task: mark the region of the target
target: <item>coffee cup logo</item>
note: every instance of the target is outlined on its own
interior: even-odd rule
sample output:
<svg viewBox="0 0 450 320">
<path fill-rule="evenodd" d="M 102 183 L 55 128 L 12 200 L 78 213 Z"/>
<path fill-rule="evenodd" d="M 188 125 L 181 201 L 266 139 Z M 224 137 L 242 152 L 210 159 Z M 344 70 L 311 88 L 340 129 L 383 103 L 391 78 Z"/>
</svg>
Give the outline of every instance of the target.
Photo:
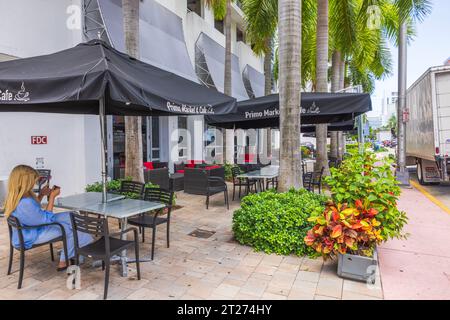
<svg viewBox="0 0 450 320">
<path fill-rule="evenodd" d="M 21 89 L 15 96 L 15 100 L 18 101 L 26 102 L 30 100 L 29 95 L 29 91 L 28 93 L 25 89 L 24 82 L 22 82 Z"/>
</svg>

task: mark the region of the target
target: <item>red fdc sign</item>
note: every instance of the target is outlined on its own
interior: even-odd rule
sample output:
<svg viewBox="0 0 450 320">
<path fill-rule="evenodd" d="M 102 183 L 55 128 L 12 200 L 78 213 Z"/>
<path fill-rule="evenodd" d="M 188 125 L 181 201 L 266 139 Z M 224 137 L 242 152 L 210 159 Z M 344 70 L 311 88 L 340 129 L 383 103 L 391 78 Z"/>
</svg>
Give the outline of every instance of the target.
<svg viewBox="0 0 450 320">
<path fill-rule="evenodd" d="M 31 136 L 31 144 L 34 145 L 40 145 L 47 144 L 47 136 Z"/>
</svg>

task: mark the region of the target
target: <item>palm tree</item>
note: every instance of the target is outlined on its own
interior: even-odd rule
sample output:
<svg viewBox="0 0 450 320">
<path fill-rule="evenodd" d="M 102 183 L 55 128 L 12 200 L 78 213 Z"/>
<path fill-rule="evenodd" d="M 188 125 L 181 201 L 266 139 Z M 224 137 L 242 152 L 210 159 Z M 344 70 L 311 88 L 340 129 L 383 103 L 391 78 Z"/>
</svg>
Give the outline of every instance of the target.
<svg viewBox="0 0 450 320">
<path fill-rule="evenodd" d="M 220 20 L 224 20 L 225 48 L 224 75 L 224 94 L 232 96 L 232 83 L 231 60 L 232 55 L 231 50 L 231 8 L 232 0 L 206 0 L 206 4 L 208 7 L 213 9 L 215 19 Z M 229 144 L 227 141 L 227 130 L 223 128 L 223 150 L 224 162 L 232 162 L 232 152 L 228 151 Z"/>
<path fill-rule="evenodd" d="M 271 93 L 272 89 L 272 65 L 273 39 L 277 30 L 278 18 L 278 0 L 241 0 L 242 6 L 246 23 L 246 36 L 249 42 L 251 42 L 253 51 L 258 55 L 264 55 L 265 94 L 267 95 Z"/>
<path fill-rule="evenodd" d="M 328 0 L 318 0 L 317 19 L 317 25 L 316 64 L 315 91 L 320 92 L 328 92 L 328 60 L 329 38 L 329 13 L 328 15 L 329 4 Z M 329 175 L 330 173 L 328 162 L 327 137 L 327 124 L 318 124 L 316 127 L 316 139 L 317 157 L 316 159 L 315 170 L 319 171 L 324 167 L 324 175 Z"/>
<path fill-rule="evenodd" d="M 268 95 L 272 93 L 272 78 L 273 80 L 272 65 L 273 47 L 274 39 L 278 22 L 278 0 L 242 0 L 241 2 L 246 24 L 246 38 L 252 45 L 253 51 L 258 55 L 264 55 L 264 67 L 265 87 L 264 94 Z M 271 155 L 271 129 L 266 129 L 267 144 L 266 148 L 269 158 Z"/>
<path fill-rule="evenodd" d="M 125 116 L 125 135 L 126 139 L 125 144 L 125 177 L 131 177 L 135 181 L 144 182 L 143 170 L 142 127 L 142 122 L 141 117 L 131 116 Z M 139 59 L 139 0 L 122 0 L 124 33 L 126 49 L 128 54 L 134 58 Z"/>
<path fill-rule="evenodd" d="M 330 29 L 331 45 L 333 53 L 332 80 L 332 91 L 338 91 L 344 89 L 345 85 L 362 85 L 364 91 L 370 93 L 374 90 L 375 80 L 379 80 L 390 74 L 392 69 L 391 56 L 387 44 L 389 36 L 397 28 L 391 21 L 394 6 L 389 0 L 381 0 L 377 2 L 381 15 L 379 19 L 380 25 L 374 28 L 369 26 L 367 10 L 371 2 L 367 0 L 330 0 Z M 338 131 L 335 135 L 332 132 L 331 147 L 332 155 L 337 154 L 337 158 L 342 159 L 344 148 L 343 133 Z"/>
<path fill-rule="evenodd" d="M 299 188 L 303 186 L 301 164 L 300 139 L 301 125 L 299 108 L 301 95 L 300 89 L 301 85 L 301 47 L 302 39 L 300 30 L 302 25 L 302 2 L 298 0 L 279 0 L 278 4 L 279 54 L 279 68 L 280 78 L 279 82 L 280 94 L 280 138 L 281 142 L 280 151 L 280 170 L 279 187 L 281 192 L 286 191 L 290 188 Z"/>
</svg>

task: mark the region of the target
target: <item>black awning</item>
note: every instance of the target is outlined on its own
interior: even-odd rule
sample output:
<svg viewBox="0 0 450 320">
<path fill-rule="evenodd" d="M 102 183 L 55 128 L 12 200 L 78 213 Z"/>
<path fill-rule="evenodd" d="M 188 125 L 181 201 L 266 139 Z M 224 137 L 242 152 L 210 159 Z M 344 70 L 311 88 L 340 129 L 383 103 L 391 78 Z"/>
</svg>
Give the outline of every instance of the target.
<svg viewBox="0 0 450 320">
<path fill-rule="evenodd" d="M 160 68 L 179 75 L 193 81 L 198 82 L 193 65 L 189 57 L 185 41 L 182 22 L 181 18 L 160 4 L 153 0 L 145 0 L 140 2 L 139 14 L 140 16 L 140 35 L 139 39 L 140 51 L 140 60 Z M 108 37 L 112 46 L 116 49 L 122 52 L 126 52 L 124 35 L 123 30 L 123 21 L 122 0 L 103 0 L 99 2 L 99 9 L 105 25 Z"/>
<path fill-rule="evenodd" d="M 80 114 L 99 114 L 99 100 L 104 96 L 106 105 L 106 114 L 115 115 L 188 115 L 223 114 L 235 111 L 237 100 L 177 75 L 132 58 L 112 48 L 101 40 L 92 40 L 69 49 L 48 55 L 10 61 L 0 63 L 0 111 L 9 112 L 23 111 Z"/>
<path fill-rule="evenodd" d="M 302 93 L 301 98 L 301 124 L 337 123 L 347 121 L 372 110 L 371 98 L 369 94 L 346 93 Z M 206 116 L 206 121 L 209 125 L 224 128 L 248 129 L 253 128 L 266 128 L 270 127 L 275 128 L 279 127 L 279 94 L 275 94 L 259 98 L 238 102 L 238 107 L 236 113 L 217 116 Z"/>
</svg>

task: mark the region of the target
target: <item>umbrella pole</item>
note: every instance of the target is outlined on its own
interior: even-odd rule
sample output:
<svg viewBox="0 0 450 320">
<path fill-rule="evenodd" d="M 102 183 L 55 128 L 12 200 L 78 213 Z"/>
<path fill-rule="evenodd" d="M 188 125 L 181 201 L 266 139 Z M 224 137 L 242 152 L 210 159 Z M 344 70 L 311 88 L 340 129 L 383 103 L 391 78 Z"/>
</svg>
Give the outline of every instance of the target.
<svg viewBox="0 0 450 320">
<path fill-rule="evenodd" d="M 106 188 L 107 180 L 106 155 L 107 150 L 106 145 L 106 132 L 105 125 L 106 121 L 105 108 L 105 101 L 102 97 L 99 101 L 99 113 L 101 132 L 101 144 L 102 150 L 101 155 L 102 169 L 102 203 L 106 203 L 107 201 L 107 192 Z"/>
</svg>

